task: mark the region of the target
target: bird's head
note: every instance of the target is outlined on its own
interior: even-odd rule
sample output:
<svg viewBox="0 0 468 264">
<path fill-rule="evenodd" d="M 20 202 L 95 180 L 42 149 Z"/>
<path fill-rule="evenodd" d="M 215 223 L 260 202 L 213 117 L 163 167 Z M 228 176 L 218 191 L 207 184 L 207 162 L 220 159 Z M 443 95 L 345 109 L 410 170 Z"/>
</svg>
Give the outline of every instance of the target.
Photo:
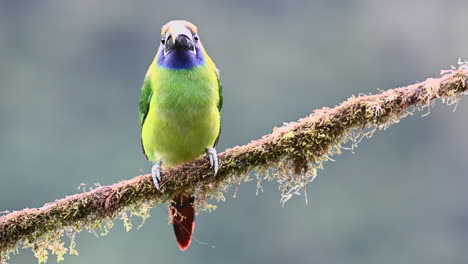
<svg viewBox="0 0 468 264">
<path fill-rule="evenodd" d="M 175 20 L 169 22 L 161 28 L 161 41 L 157 56 L 158 65 L 166 68 L 175 69 L 187 69 L 204 64 L 206 55 L 197 32 L 197 27 L 193 24 L 187 21 L 181 20 Z"/>
</svg>

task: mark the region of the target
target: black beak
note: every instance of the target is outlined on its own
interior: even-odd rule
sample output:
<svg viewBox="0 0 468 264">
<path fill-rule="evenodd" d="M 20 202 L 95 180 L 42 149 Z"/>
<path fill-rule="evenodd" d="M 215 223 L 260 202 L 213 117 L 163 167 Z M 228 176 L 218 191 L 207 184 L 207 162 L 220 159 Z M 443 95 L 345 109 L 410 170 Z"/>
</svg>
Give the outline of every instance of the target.
<svg viewBox="0 0 468 264">
<path fill-rule="evenodd" d="M 172 38 L 174 37 L 171 33 L 166 40 L 164 52 L 166 57 L 172 51 L 177 49 L 181 49 L 189 51 L 195 54 L 196 53 L 195 49 L 195 45 L 190 37 L 184 34 L 179 34 L 175 36 L 175 40 Z"/>
</svg>

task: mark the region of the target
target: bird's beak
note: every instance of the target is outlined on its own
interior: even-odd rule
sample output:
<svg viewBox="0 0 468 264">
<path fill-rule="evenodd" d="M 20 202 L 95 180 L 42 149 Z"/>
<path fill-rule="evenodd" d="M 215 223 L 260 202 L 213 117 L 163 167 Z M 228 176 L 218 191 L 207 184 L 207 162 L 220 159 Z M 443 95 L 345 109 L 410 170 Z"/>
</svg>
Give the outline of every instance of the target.
<svg viewBox="0 0 468 264">
<path fill-rule="evenodd" d="M 180 25 L 175 25 L 170 27 L 167 32 L 165 38 L 166 39 L 164 51 L 164 55 L 167 56 L 171 52 L 176 49 L 184 49 L 193 53 L 196 54 L 196 51 L 191 31 L 187 27 Z"/>
</svg>

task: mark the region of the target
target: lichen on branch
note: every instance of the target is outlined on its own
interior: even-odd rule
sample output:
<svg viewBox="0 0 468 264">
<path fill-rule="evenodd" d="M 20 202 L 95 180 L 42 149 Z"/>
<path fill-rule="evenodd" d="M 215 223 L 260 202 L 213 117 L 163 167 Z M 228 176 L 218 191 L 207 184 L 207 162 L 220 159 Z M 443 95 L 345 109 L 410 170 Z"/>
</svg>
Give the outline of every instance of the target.
<svg viewBox="0 0 468 264">
<path fill-rule="evenodd" d="M 238 146 L 227 150 L 219 155 L 221 163 L 217 176 L 213 177 L 207 159 L 203 157 L 191 162 L 164 171 L 161 192 L 155 189 L 150 175 L 143 175 L 108 186 L 102 186 L 87 192 L 69 196 L 47 204 L 40 208 L 24 209 L 0 217 L 0 263 L 6 261 L 11 253 L 15 253 L 20 245 L 31 247 L 40 262 L 45 262 L 50 250 L 60 261 L 67 251 L 72 254 L 76 254 L 74 239 L 76 233 L 84 229 L 99 230 L 104 234 L 112 227 L 114 218 L 121 218 L 126 228 L 131 229 L 131 216 L 136 215 L 147 219 L 149 209 L 156 204 L 166 202 L 180 192 L 196 193 L 199 208 L 211 209 L 207 202 L 210 198 L 224 199 L 223 193 L 233 184 L 240 184 L 249 179 L 249 172 L 256 169 L 258 181 L 265 179 L 278 181 L 282 192 L 282 202 L 299 193 L 315 176 L 322 163 L 332 156 L 341 152 L 344 143 L 351 142 L 351 147 L 362 138 L 380 129 L 395 123 L 413 111 L 431 107 L 435 99 L 439 98 L 448 103 L 456 103 L 461 95 L 467 94 L 468 71 L 465 66 L 445 72 L 441 78 L 431 78 L 419 83 L 404 87 L 388 90 L 375 95 L 367 95 L 353 96 L 336 107 L 319 109 L 309 116 L 275 129 L 272 133 L 243 146 Z M 65 247 L 61 239 L 66 234 L 71 238 L 70 247 Z"/>
</svg>

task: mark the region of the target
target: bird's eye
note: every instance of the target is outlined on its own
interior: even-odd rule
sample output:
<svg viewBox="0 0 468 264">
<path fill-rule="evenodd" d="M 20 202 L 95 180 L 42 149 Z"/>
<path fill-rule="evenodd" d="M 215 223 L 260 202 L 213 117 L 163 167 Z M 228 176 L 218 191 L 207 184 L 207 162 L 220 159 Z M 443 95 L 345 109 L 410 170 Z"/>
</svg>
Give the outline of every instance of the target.
<svg viewBox="0 0 468 264">
<path fill-rule="evenodd" d="M 198 41 L 199 39 L 198 35 L 195 34 L 193 37 L 195 41 Z"/>
<path fill-rule="evenodd" d="M 163 36 L 161 39 L 161 42 L 164 46 L 165 42 L 165 38 Z"/>
</svg>

